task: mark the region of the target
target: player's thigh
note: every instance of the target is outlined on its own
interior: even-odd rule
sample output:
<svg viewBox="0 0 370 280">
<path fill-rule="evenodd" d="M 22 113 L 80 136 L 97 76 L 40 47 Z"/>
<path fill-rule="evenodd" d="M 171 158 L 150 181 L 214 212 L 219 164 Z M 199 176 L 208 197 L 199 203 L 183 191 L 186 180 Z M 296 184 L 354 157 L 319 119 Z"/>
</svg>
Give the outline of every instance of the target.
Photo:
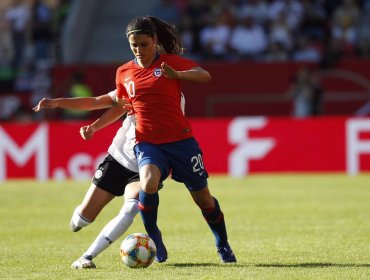
<svg viewBox="0 0 370 280">
<path fill-rule="evenodd" d="M 172 178 L 177 181 L 185 184 L 189 191 L 200 191 L 208 185 L 207 179 L 208 175 L 204 165 L 202 152 L 197 142 L 194 138 L 184 140 L 168 144 L 163 146 L 167 154 L 170 159 L 172 170 Z"/>
<path fill-rule="evenodd" d="M 140 179 L 142 183 L 146 183 L 150 181 L 157 180 L 159 170 L 160 178 L 157 184 L 161 181 L 163 181 L 169 176 L 171 166 L 166 156 L 166 153 L 161 149 L 161 145 L 158 145 L 150 143 L 142 142 L 135 145 L 134 149 L 137 160 L 138 158 L 138 163 L 140 171 Z"/>
<path fill-rule="evenodd" d="M 85 196 L 81 205 L 80 214 L 86 218 L 91 221 L 95 220 L 95 219 L 101 211 L 115 196 L 109 192 L 106 191 L 98 187 L 94 184 L 91 184 L 91 185 L 88 191 Z"/>
</svg>

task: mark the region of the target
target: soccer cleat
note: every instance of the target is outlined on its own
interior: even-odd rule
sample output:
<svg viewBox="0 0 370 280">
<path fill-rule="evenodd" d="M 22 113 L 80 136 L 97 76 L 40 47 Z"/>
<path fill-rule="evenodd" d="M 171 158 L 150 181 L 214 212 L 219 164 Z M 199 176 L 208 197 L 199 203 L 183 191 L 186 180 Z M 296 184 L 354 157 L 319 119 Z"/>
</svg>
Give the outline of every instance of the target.
<svg viewBox="0 0 370 280">
<path fill-rule="evenodd" d="M 73 219 L 71 219 L 70 224 L 70 230 L 73 232 L 79 232 L 77 231 L 81 230 L 82 227 L 78 226 L 73 223 Z"/>
<path fill-rule="evenodd" d="M 92 257 L 86 256 L 81 256 L 79 259 L 72 263 L 71 267 L 75 269 L 85 269 L 96 268 L 96 266 L 92 261 Z"/>
<path fill-rule="evenodd" d="M 220 258 L 223 263 L 230 263 L 237 262 L 236 259 L 236 258 L 229 244 L 227 242 L 226 246 L 220 247 L 217 248 L 217 252 Z"/>
<path fill-rule="evenodd" d="M 168 257 L 166 248 L 162 240 L 162 236 L 160 231 L 159 230 L 157 235 L 150 235 L 150 237 L 154 242 L 156 246 L 156 252 L 155 261 L 159 263 L 165 262 L 167 260 L 167 256 Z"/>
</svg>

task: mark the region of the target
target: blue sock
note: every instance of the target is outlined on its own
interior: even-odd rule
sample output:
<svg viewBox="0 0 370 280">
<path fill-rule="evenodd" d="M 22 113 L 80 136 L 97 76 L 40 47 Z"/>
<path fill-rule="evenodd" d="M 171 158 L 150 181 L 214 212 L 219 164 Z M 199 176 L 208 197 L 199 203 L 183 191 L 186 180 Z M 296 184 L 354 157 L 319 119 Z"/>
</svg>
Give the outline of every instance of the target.
<svg viewBox="0 0 370 280">
<path fill-rule="evenodd" d="M 202 209 L 202 215 L 203 215 L 211 230 L 215 238 L 216 246 L 218 247 L 222 247 L 226 245 L 227 243 L 227 235 L 225 222 L 223 214 L 221 210 L 218 202 L 216 198 L 213 198 L 215 202 L 215 208 L 211 209 Z"/>
<path fill-rule="evenodd" d="M 155 235 L 157 234 L 159 230 L 157 226 L 157 213 L 159 202 L 159 197 L 158 192 L 151 194 L 145 193 L 142 189 L 139 194 L 139 208 L 142 219 L 146 230 L 149 235 Z"/>
</svg>

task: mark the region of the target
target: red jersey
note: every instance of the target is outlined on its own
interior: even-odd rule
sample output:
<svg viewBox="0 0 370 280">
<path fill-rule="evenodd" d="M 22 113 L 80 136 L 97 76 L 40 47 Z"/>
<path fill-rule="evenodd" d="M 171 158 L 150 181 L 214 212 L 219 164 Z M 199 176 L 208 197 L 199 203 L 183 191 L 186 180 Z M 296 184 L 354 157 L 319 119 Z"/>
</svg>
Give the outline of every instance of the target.
<svg viewBox="0 0 370 280">
<path fill-rule="evenodd" d="M 133 60 L 119 67 L 116 74 L 117 97 L 125 99 L 132 104 L 136 119 L 136 142 L 149 142 L 155 144 L 160 144 L 178 141 L 192 137 L 192 130 L 190 124 L 184 116 L 181 107 L 181 81 L 178 79 L 170 79 L 165 77 L 161 71 L 161 63 L 165 62 L 171 67 L 179 71 L 188 70 L 195 67 L 200 67 L 197 63 L 177 55 L 169 54 L 161 54 L 152 64 L 149 68 L 142 68 Z"/>
</svg>

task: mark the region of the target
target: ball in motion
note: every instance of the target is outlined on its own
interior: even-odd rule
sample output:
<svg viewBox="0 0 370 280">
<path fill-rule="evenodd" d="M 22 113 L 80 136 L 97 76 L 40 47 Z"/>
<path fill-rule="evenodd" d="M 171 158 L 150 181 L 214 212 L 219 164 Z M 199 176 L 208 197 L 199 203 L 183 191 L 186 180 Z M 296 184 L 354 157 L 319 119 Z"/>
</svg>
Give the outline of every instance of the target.
<svg viewBox="0 0 370 280">
<path fill-rule="evenodd" d="M 120 253 L 122 260 L 124 264 L 131 268 L 145 268 L 151 265 L 155 259 L 156 251 L 156 247 L 154 242 L 147 234 L 141 233 L 135 233 L 126 237 L 122 242 L 120 248 Z"/>
</svg>

